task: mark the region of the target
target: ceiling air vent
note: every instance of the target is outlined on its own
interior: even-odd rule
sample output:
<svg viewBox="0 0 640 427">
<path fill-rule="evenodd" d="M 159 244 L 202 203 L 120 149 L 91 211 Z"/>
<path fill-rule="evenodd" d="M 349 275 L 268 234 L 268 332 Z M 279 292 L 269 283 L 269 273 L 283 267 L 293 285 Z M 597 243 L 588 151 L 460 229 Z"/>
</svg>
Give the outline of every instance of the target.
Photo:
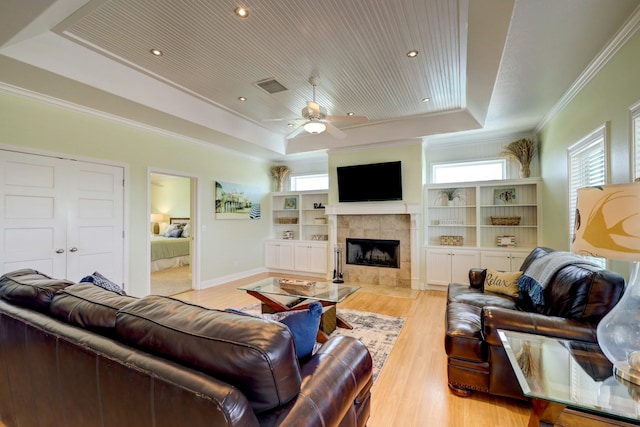
<svg viewBox="0 0 640 427">
<path fill-rule="evenodd" d="M 288 89 L 276 80 L 272 78 L 268 78 L 257 82 L 254 84 L 259 87 L 268 93 L 272 94 L 288 90 Z"/>
</svg>

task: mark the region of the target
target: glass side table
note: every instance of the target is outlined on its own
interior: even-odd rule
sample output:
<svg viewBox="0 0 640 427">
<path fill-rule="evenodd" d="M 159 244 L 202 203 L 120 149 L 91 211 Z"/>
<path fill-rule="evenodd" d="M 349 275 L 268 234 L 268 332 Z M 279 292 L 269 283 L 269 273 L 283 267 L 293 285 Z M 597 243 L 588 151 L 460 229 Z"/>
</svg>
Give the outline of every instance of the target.
<svg viewBox="0 0 640 427">
<path fill-rule="evenodd" d="M 503 330 L 498 332 L 512 367 L 525 396 L 532 398 L 533 408 L 529 426 L 547 425 L 568 426 L 580 425 L 591 426 L 625 426 L 640 425 L 640 387 L 618 380 L 613 375 L 613 367 L 596 344 L 552 338 L 536 335 Z"/>
</svg>

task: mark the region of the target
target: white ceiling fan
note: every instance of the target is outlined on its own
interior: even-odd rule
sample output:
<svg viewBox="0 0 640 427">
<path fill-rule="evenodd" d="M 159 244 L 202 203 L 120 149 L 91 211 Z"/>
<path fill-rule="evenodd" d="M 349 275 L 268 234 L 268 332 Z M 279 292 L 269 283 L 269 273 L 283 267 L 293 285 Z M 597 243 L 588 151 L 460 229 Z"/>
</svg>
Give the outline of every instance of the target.
<svg viewBox="0 0 640 427">
<path fill-rule="evenodd" d="M 347 115 L 343 116 L 333 116 L 327 115 L 326 109 L 315 102 L 315 93 L 316 87 L 319 81 L 319 77 L 310 77 L 309 82 L 313 88 L 313 100 L 308 102 L 306 106 L 302 109 L 302 117 L 290 119 L 268 119 L 263 121 L 288 121 L 294 123 L 296 122 L 301 123 L 298 128 L 288 135 L 286 139 L 291 139 L 297 136 L 303 131 L 313 134 L 320 134 L 326 130 L 329 134 L 336 138 L 343 138 L 347 135 L 336 127 L 332 125 L 332 122 L 344 122 L 354 124 L 367 122 L 368 118 L 364 116 Z"/>
</svg>

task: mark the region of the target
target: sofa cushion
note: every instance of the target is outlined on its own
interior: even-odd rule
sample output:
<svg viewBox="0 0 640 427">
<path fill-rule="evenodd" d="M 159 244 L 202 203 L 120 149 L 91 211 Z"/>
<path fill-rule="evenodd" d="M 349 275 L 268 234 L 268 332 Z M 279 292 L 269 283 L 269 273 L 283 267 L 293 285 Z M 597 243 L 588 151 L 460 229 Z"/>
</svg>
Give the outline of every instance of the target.
<svg viewBox="0 0 640 427">
<path fill-rule="evenodd" d="M 320 324 L 320 319 L 323 312 L 321 303 L 317 302 L 313 302 L 309 304 L 308 309 L 300 310 L 295 310 L 275 313 L 259 314 L 255 315 L 231 308 L 227 309 L 228 312 L 244 315 L 253 316 L 269 320 L 277 321 L 286 325 L 292 333 L 296 348 L 297 358 L 302 359 L 310 356 L 314 348 Z"/>
<path fill-rule="evenodd" d="M 503 294 L 499 294 L 491 292 L 483 292 L 479 289 L 470 287 L 466 285 L 455 283 L 450 283 L 448 290 L 448 303 L 454 302 L 466 304 L 481 308 L 485 306 L 494 306 L 512 309 L 518 309 L 517 303 L 517 299 Z"/>
<path fill-rule="evenodd" d="M 118 311 L 116 322 L 116 333 L 118 338 L 131 345 L 159 355 L 204 372 L 236 387 L 244 393 L 256 414 L 285 404 L 298 394 L 301 384 L 300 370 L 291 333 L 286 326 L 277 322 L 206 308 L 168 297 L 156 296 L 147 296 L 127 305 Z"/>
<path fill-rule="evenodd" d="M 47 311 L 51 302 L 56 292 L 69 286 L 74 284 L 73 282 L 59 279 L 54 279 L 33 269 L 22 269 L 4 274 L 0 279 L 0 297 L 6 300 L 24 307 L 27 307 L 41 311 Z"/>
<path fill-rule="evenodd" d="M 487 267 L 486 277 L 483 290 L 506 295 L 517 298 L 519 294 L 519 289 L 517 284 L 518 280 L 523 274 L 521 271 L 515 272 L 502 272 Z"/>
<path fill-rule="evenodd" d="M 609 312 L 620 299 L 624 291 L 624 278 L 618 274 L 607 270 L 594 271 L 581 265 L 568 265 L 558 271 L 544 291 L 544 305 L 537 305 L 533 303 L 526 293 L 521 293 L 518 302 L 518 307 L 524 311 L 530 311 L 542 314 L 584 321 L 595 326 L 605 314 Z M 537 259 L 555 250 L 543 247 L 537 247 L 529 254 L 521 266 L 526 275 L 527 268 Z"/>
<path fill-rule="evenodd" d="M 66 287 L 55 294 L 51 302 L 50 309 L 52 315 L 71 324 L 85 328 L 104 335 L 113 335 L 115 330 L 115 323 L 118 310 L 130 303 L 138 299 L 134 297 L 121 295 L 118 293 L 106 290 L 91 283 L 81 283 Z"/>
</svg>

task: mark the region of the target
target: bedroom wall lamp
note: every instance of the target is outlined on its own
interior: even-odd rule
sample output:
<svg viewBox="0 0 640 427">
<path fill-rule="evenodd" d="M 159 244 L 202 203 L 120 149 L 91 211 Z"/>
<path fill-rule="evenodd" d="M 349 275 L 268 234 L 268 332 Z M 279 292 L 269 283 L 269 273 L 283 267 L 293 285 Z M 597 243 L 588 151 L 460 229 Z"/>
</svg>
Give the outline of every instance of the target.
<svg viewBox="0 0 640 427">
<path fill-rule="evenodd" d="M 153 232 L 154 236 L 159 234 L 159 223 L 164 222 L 166 222 L 166 215 L 162 214 L 151 214 L 150 219 L 152 223 L 153 227 Z"/>
<path fill-rule="evenodd" d="M 576 254 L 619 260 L 633 261 L 633 270 L 622 299 L 617 304 L 600 322 L 597 327 L 597 337 L 598 343 L 604 353 L 613 364 L 616 376 L 640 386 L 640 183 L 605 185 L 578 189 L 575 231 L 573 250 Z"/>
</svg>

